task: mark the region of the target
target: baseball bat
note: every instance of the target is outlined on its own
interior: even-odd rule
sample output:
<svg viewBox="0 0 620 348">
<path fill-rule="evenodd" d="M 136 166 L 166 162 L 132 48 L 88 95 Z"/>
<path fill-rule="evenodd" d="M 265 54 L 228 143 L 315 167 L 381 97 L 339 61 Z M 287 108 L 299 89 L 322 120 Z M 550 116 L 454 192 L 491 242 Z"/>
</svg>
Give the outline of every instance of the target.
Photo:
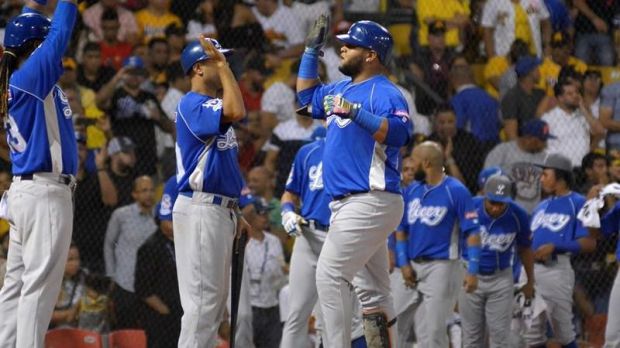
<svg viewBox="0 0 620 348">
<path fill-rule="evenodd" d="M 231 309 L 230 320 L 231 318 L 230 327 L 230 348 L 235 348 L 235 335 L 238 309 L 240 297 L 243 272 L 245 247 L 248 237 L 247 233 L 242 233 L 240 237 L 235 239 L 233 245 L 233 251 L 231 277 Z"/>
</svg>

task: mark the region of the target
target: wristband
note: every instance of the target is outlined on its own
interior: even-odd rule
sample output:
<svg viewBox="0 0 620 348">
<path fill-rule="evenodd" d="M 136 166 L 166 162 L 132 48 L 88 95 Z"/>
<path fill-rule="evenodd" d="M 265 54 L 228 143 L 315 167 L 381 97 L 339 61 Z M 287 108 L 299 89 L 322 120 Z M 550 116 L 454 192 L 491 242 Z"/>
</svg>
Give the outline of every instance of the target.
<svg viewBox="0 0 620 348">
<path fill-rule="evenodd" d="M 295 211 L 295 207 L 293 203 L 291 202 L 286 202 L 281 205 L 281 213 L 283 214 L 287 212 L 293 212 Z"/>
<path fill-rule="evenodd" d="M 407 252 L 408 242 L 403 240 L 397 240 L 396 243 L 396 264 L 399 268 L 405 265 L 409 265 L 409 261 Z"/>
<path fill-rule="evenodd" d="M 473 246 L 468 246 L 468 273 L 472 275 L 475 275 L 479 273 L 479 267 L 481 251 L 482 250 L 481 246 L 477 245 Z"/>
<path fill-rule="evenodd" d="M 307 47 L 301 59 L 298 75 L 299 78 L 303 79 L 307 79 L 311 80 L 318 79 L 318 51 Z"/>
<path fill-rule="evenodd" d="M 352 116 L 353 121 L 374 135 L 379 129 L 383 118 L 375 115 L 359 107 L 356 112 L 352 112 Z"/>
</svg>

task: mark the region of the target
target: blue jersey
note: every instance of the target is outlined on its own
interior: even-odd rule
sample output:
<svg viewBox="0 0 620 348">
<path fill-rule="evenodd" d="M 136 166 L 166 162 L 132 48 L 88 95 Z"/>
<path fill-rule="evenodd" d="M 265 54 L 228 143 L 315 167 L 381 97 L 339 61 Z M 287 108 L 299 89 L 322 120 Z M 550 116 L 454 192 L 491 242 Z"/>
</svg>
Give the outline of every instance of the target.
<svg viewBox="0 0 620 348">
<path fill-rule="evenodd" d="M 243 185 L 243 181 L 237 159 L 238 145 L 234 131 L 230 124 L 221 124 L 222 112 L 222 100 L 193 92 L 189 92 L 181 99 L 177 108 L 176 122 L 177 138 L 176 144 L 177 164 L 177 180 L 179 192 L 197 191 L 210 193 L 238 199 Z"/>
<path fill-rule="evenodd" d="M 605 214 L 601 220 L 601 231 L 607 238 L 619 232 L 620 230 L 620 202 L 617 202 L 613 208 Z M 616 255 L 616 259 L 620 262 L 620 243 L 617 243 Z"/>
<path fill-rule="evenodd" d="M 63 72 L 61 61 L 71 36 L 77 14 L 77 5 L 64 1 L 59 1 L 56 9 L 48 36 L 23 64 L 11 76 L 9 82 L 8 110 L 9 114 L 5 123 L 7 140 L 10 150 L 13 175 L 21 175 L 42 172 L 76 175 L 78 162 L 77 145 L 72 120 L 72 112 L 67 98 L 56 83 Z"/>
<path fill-rule="evenodd" d="M 323 179 L 323 163 L 322 159 L 325 146 L 325 139 L 320 139 L 309 144 L 302 146 L 296 155 L 286 184 L 286 191 L 293 193 L 301 198 L 301 215 L 308 220 L 315 220 L 324 225 L 329 225 L 329 222 L 331 213 L 328 205 L 331 199 L 327 195 L 324 190 Z"/>
<path fill-rule="evenodd" d="M 178 195 L 178 189 L 177 185 L 176 176 L 172 176 L 165 183 L 162 196 L 161 201 L 158 207 L 157 212 L 160 220 L 172 220 L 172 210 L 175 202 Z"/>
<path fill-rule="evenodd" d="M 548 198 L 542 201 L 533 211 L 530 225 L 533 236 L 532 248 L 536 250 L 542 245 L 551 243 L 555 245 L 556 243 L 572 241 L 588 236 L 588 232 L 577 217 L 579 211 L 585 203 L 585 197 L 575 192 L 571 192 L 564 196 L 556 196 Z"/>
<path fill-rule="evenodd" d="M 490 273 L 511 267 L 513 261 L 515 245 L 519 247 L 529 247 L 531 244 L 531 233 L 529 223 L 529 217 L 526 211 L 516 203 L 512 202 L 508 203 L 506 211 L 499 217 L 493 218 L 488 214 L 484 208 L 484 197 L 475 197 L 474 202 L 482 228 L 480 234 L 482 250 L 480 257 L 480 272 L 485 273 Z M 463 257 L 467 259 L 467 249 L 464 248 Z"/>
<path fill-rule="evenodd" d="M 432 187 L 422 182 L 414 182 L 404 191 L 405 208 L 404 215 L 398 230 L 408 234 L 408 259 L 424 258 L 457 260 L 461 255 L 460 250 L 460 239 L 472 233 L 478 233 L 480 229 L 476 210 L 473 203 L 472 197 L 467 188 L 457 180 L 449 176 L 445 176 L 441 183 Z"/>
<path fill-rule="evenodd" d="M 390 146 L 376 142 L 369 132 L 351 120 L 334 116 L 330 116 L 327 121 L 327 131 L 326 142 L 323 160 L 324 164 L 323 170 L 326 192 L 333 197 L 339 197 L 349 194 L 376 190 L 400 193 L 400 146 Z M 317 118 L 325 118 L 323 107 L 323 98 L 328 95 L 341 95 L 351 102 L 360 103 L 363 109 L 377 116 L 388 118 L 397 117 L 403 121 L 397 124 L 406 128 L 410 138 L 413 128 L 410 120 L 406 101 L 395 85 L 386 76 L 378 75 L 365 81 L 353 84 L 350 78 L 339 82 L 318 87 L 314 93 L 312 103 L 312 117 Z M 407 143 L 409 139 L 403 139 L 402 146 Z"/>
</svg>

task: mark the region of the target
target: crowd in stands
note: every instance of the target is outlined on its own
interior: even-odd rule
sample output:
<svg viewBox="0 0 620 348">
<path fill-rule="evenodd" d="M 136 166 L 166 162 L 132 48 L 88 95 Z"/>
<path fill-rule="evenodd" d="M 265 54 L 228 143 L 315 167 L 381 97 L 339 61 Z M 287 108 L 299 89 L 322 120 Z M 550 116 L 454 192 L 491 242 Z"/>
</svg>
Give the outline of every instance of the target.
<svg viewBox="0 0 620 348">
<path fill-rule="evenodd" d="M 396 47 L 391 64 L 391 78 L 398 83 L 408 103 L 416 137 L 401 152 L 406 159 L 414 145 L 429 138 L 443 145 L 447 173 L 462 181 L 475 194 L 478 190 L 477 176 L 485 168 L 499 166 L 517 184 L 516 200 L 530 212 L 541 199 L 539 167 L 547 153 L 559 152 L 571 159 L 578 178 L 574 190 L 584 194 L 594 185 L 620 181 L 620 82 L 604 83 L 604 71 L 620 63 L 620 1 L 589 0 L 303 0 L 85 0 L 72 42 L 63 62 L 64 72 L 59 82 L 71 106 L 79 147 L 79 166 L 73 237 L 61 293 L 50 327 L 74 326 L 102 332 L 122 328 L 144 328 L 149 336 L 149 347 L 173 347 L 182 312 L 177 294 L 172 227 L 158 216 L 157 208 L 163 185 L 176 171 L 174 141 L 176 104 L 190 88 L 179 62 L 183 46 L 202 32 L 218 39 L 222 46 L 236 49 L 229 62 L 238 78 L 248 115 L 244 121 L 234 125 L 239 149 L 239 161 L 250 193 L 257 197 L 247 218 L 256 232 L 248 246 L 246 263 L 250 273 L 263 265 L 272 281 L 251 287 L 253 308 L 280 306 L 280 312 L 254 327 L 258 331 L 280 330 L 286 307 L 278 293 L 285 287 L 292 242 L 281 226 L 279 201 L 295 154 L 322 123 L 296 114 L 295 82 L 306 33 L 320 13 L 332 11 L 332 30 L 321 61 L 321 80 L 336 81 L 345 77 L 338 69 L 340 45 L 333 34 L 346 32 L 352 21 L 368 17 L 383 23 L 394 33 Z M 607 310 L 607 300 L 617 265 L 607 254 L 613 254 L 615 240 L 608 240 L 592 255 L 583 255 L 573 260 L 577 281 L 575 310 L 581 321 Z M 0 146 L 0 194 L 10 186 L 7 144 Z M 0 25 L 19 12 L 23 3 L 18 0 L 6 0 L 0 10 Z M 9 225 L 1 220 L 0 277 L 4 274 Z M 403 167 L 403 186 L 412 181 L 412 173 Z M 393 18 L 393 13 L 406 13 L 406 20 Z M 255 337 L 256 347 L 270 347 Z M 264 243 L 270 244 L 269 255 L 264 255 Z M 219 334 L 226 338 L 227 330 L 224 324 Z"/>
</svg>

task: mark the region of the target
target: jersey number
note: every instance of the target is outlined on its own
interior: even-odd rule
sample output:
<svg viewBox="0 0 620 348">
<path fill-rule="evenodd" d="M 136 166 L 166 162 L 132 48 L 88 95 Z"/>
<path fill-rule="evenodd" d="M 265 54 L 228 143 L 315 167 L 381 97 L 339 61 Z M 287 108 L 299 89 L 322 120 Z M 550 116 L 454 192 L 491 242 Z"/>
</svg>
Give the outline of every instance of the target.
<svg viewBox="0 0 620 348">
<path fill-rule="evenodd" d="M 8 119 L 5 123 L 5 128 L 7 131 L 7 142 L 12 152 L 22 153 L 26 150 L 27 144 L 20 132 L 16 122 L 14 118 L 9 114 Z"/>
</svg>

